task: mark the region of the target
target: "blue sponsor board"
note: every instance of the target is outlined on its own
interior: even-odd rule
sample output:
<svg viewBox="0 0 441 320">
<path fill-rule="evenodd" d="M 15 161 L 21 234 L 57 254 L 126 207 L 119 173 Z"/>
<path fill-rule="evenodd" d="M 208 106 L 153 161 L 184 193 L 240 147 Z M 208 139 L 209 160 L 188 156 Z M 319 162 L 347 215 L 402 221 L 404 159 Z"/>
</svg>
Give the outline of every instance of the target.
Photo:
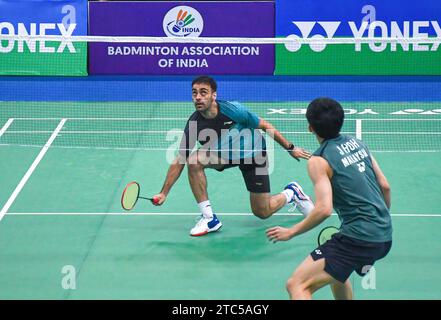
<svg viewBox="0 0 441 320">
<path fill-rule="evenodd" d="M 388 28 L 389 35 L 397 29 L 404 30 L 405 34 L 409 30 L 406 36 L 410 37 L 416 34 L 426 34 L 429 36 L 441 36 L 441 31 L 439 27 L 441 19 L 441 1 L 425 0 L 414 1 L 414 0 L 393 1 L 375 0 L 370 1 L 362 0 L 308 0 L 304 1 L 282 0 L 276 1 L 276 36 L 286 36 L 291 34 L 298 28 L 297 21 L 302 22 L 315 22 L 309 34 L 319 34 L 326 35 L 326 28 L 316 22 L 340 22 L 340 24 L 332 35 L 336 37 L 353 37 L 355 28 L 360 31 L 361 23 L 364 21 L 371 23 L 375 21 L 384 23 Z M 376 37 L 382 35 L 380 31 L 386 29 L 381 26 L 376 28 L 375 33 Z M 305 26 L 305 31 L 309 30 L 310 26 Z M 365 37 L 369 30 L 365 30 Z M 348 22 L 353 22 L 352 27 Z M 333 30 L 332 26 L 329 31 Z"/>
<path fill-rule="evenodd" d="M 35 0 L 0 0 L 0 34 L 11 36 L 17 35 L 28 36 L 60 35 L 66 37 L 80 35 L 87 35 L 87 0 L 55 0 L 51 1 Z M 70 40 L 56 41 L 39 41 L 30 39 L 22 40 L 0 40 L 0 74 L 13 75 L 87 75 L 87 43 L 74 43 Z"/>
<path fill-rule="evenodd" d="M 441 28 L 441 1 L 425 0 L 418 1 L 350 0 L 310 0 L 306 1 L 278 0 L 276 4 L 276 36 L 292 39 L 290 43 L 276 46 L 276 67 L 275 74 L 284 75 L 441 75 L 441 52 L 440 48 Z M 393 38 L 394 41 L 377 40 L 340 44 L 330 44 L 330 38 Z M 314 39 L 322 42 L 302 44 L 301 39 Z M 417 38 L 435 38 L 428 41 L 417 40 Z"/>
</svg>

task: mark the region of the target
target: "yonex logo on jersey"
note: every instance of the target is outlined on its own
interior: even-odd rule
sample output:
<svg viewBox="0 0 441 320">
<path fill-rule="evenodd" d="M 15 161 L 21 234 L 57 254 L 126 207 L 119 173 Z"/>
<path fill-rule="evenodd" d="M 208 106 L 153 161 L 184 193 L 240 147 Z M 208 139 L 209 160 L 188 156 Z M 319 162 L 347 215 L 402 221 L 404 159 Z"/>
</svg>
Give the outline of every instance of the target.
<svg viewBox="0 0 441 320">
<path fill-rule="evenodd" d="M 363 162 L 359 163 L 357 163 L 358 168 L 359 172 L 363 173 L 364 171 L 365 173 L 365 163 Z"/>
<path fill-rule="evenodd" d="M 316 248 L 315 253 L 318 255 L 322 255 L 322 254 L 321 250 L 317 249 Z"/>
</svg>

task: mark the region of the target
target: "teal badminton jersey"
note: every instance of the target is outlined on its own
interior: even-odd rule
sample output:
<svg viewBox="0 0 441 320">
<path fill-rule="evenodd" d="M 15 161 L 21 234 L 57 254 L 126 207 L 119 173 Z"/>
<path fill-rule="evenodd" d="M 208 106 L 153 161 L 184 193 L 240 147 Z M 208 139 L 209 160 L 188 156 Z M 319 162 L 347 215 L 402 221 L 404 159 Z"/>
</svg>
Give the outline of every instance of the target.
<svg viewBox="0 0 441 320">
<path fill-rule="evenodd" d="M 341 222 L 341 233 L 350 237 L 371 242 L 386 242 L 392 240 L 392 227 L 390 213 L 387 207 L 373 168 L 372 161 L 368 147 L 361 141 L 348 135 L 339 135 L 337 138 L 325 140 L 318 149 L 314 152 L 314 156 L 319 156 L 325 159 L 329 164 L 333 171 L 333 176 L 331 180 L 333 195 L 333 203 L 334 209 L 337 213 Z"/>
<path fill-rule="evenodd" d="M 195 146 L 197 142 L 205 148 L 216 151 L 219 157 L 229 160 L 252 158 L 259 152 L 266 150 L 266 144 L 263 136 L 258 128 L 259 122 L 259 117 L 240 103 L 217 100 L 219 108 L 216 118 L 208 119 L 204 118 L 200 112 L 196 111 L 188 119 L 180 145 L 180 153 L 187 158 Z"/>
</svg>

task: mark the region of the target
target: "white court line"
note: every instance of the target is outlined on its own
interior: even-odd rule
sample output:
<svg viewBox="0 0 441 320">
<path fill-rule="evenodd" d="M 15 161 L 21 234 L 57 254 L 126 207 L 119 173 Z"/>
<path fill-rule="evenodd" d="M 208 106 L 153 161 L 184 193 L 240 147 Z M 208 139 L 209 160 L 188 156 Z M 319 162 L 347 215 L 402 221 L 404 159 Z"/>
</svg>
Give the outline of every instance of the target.
<svg viewBox="0 0 441 320">
<path fill-rule="evenodd" d="M 360 140 L 362 140 L 362 120 L 360 119 L 356 119 L 356 138 Z"/>
<path fill-rule="evenodd" d="M 12 123 L 14 120 L 15 119 L 12 118 L 8 119 L 4 126 L 0 129 L 0 137 L 5 133 L 8 128 Z"/>
<path fill-rule="evenodd" d="M 64 135 L 69 134 L 142 134 L 140 133 L 152 134 L 165 133 L 163 134 L 172 133 L 183 133 L 185 130 L 177 129 L 173 129 L 169 130 L 123 130 L 103 131 L 85 130 L 87 131 L 62 130 L 60 133 Z M 410 131 L 402 132 L 397 131 L 391 132 L 366 131 L 362 134 L 396 135 L 441 135 L 441 132 L 408 132 Z M 43 131 L 31 130 L 9 130 L 6 134 L 45 134 L 50 133 L 53 131 L 41 130 Z M 280 131 L 280 133 L 285 134 L 298 134 L 311 135 L 311 132 L 299 131 Z M 356 130 L 356 136 L 358 140 L 362 136 L 361 122 L 359 126 L 358 124 Z M 353 134 L 353 131 L 341 131 L 342 134 Z"/>
<path fill-rule="evenodd" d="M 73 117 L 71 118 L 65 118 L 68 120 L 84 120 L 99 121 L 103 120 L 110 121 L 136 121 L 157 120 L 161 121 L 176 120 L 188 120 L 188 117 L 185 118 L 181 117 L 159 117 L 129 118 L 130 117 L 124 118 L 119 118 L 105 117 L 99 118 L 93 117 L 89 118 L 81 117 Z M 16 120 L 35 121 L 57 120 L 60 120 L 60 118 L 47 117 L 45 118 L 15 118 Z"/>
<path fill-rule="evenodd" d="M 197 216 L 201 213 L 193 212 L 173 212 L 169 213 L 149 212 L 139 212 L 141 213 L 133 212 L 113 212 L 109 213 L 99 212 L 86 212 L 82 213 L 68 212 L 58 213 L 60 212 L 20 212 L 18 213 L 8 213 L 7 212 L 8 216 L 15 215 L 22 215 L 26 216 L 30 215 L 41 216 L 54 216 L 58 215 L 63 216 L 63 215 L 72 216 L 94 216 L 98 215 L 125 216 Z M 423 217 L 436 217 L 441 218 L 441 214 L 422 214 L 415 213 L 411 214 L 391 214 L 392 217 L 414 217 L 418 218 Z M 218 216 L 254 216 L 253 214 L 249 213 L 217 213 Z M 303 216 L 302 214 L 298 213 L 275 213 L 274 216 Z M 337 216 L 337 214 L 333 212 L 332 216 Z"/>
<path fill-rule="evenodd" d="M 30 167 L 21 180 L 0 212 L 0 222 L 6 213 L 15 200 L 18 195 L 42 159 L 52 143 L 64 125 L 67 119 L 62 119 L 48 140 L 39 153 Z"/>
<path fill-rule="evenodd" d="M 155 151 L 165 151 L 176 150 L 174 149 L 166 148 L 130 147 L 107 147 L 85 146 L 55 146 L 52 148 L 63 149 L 69 149 L 92 150 L 105 150 L 128 151 L 148 151 L 146 152 Z M 436 149 L 432 150 L 376 150 L 374 149 L 370 151 L 373 153 L 440 153 L 441 151 Z M 14 143 L 14 144 L 10 143 L 8 144 L 0 143 L 0 146 L 5 146 L 24 147 L 28 148 L 30 147 L 35 148 L 39 148 L 42 146 L 38 144 L 34 145 L 28 144 L 18 144 Z M 267 151 L 273 151 L 273 148 Z"/>
<path fill-rule="evenodd" d="M 135 121 L 156 120 L 160 121 L 177 120 L 188 120 L 188 117 L 151 117 L 137 118 L 129 117 L 123 118 L 101 117 L 103 118 L 91 117 L 90 118 L 84 117 L 75 117 L 69 118 L 68 116 L 67 120 L 84 120 L 99 121 L 103 120 L 108 121 Z M 374 118 L 348 118 L 344 121 L 355 121 L 358 119 L 365 121 L 423 121 L 441 121 L 441 118 L 426 118 L 428 119 L 420 118 L 380 118 L 382 119 Z M 23 118 L 15 118 L 16 120 L 33 121 L 60 120 L 60 118 L 49 117 L 41 118 L 21 117 Z M 282 118 L 273 118 L 269 117 L 264 120 L 273 121 L 297 121 L 306 122 L 305 118 L 288 118 L 290 117 Z"/>
</svg>

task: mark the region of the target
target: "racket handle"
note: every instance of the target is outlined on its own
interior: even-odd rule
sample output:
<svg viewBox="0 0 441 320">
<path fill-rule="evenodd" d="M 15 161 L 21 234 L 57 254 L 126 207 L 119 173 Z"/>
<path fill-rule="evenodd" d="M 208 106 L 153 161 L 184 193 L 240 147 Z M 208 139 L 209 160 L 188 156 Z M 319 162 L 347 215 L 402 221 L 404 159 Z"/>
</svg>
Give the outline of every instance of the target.
<svg viewBox="0 0 441 320">
<path fill-rule="evenodd" d="M 159 198 L 154 197 L 152 200 L 153 205 L 154 204 L 158 204 L 159 202 Z"/>
</svg>

